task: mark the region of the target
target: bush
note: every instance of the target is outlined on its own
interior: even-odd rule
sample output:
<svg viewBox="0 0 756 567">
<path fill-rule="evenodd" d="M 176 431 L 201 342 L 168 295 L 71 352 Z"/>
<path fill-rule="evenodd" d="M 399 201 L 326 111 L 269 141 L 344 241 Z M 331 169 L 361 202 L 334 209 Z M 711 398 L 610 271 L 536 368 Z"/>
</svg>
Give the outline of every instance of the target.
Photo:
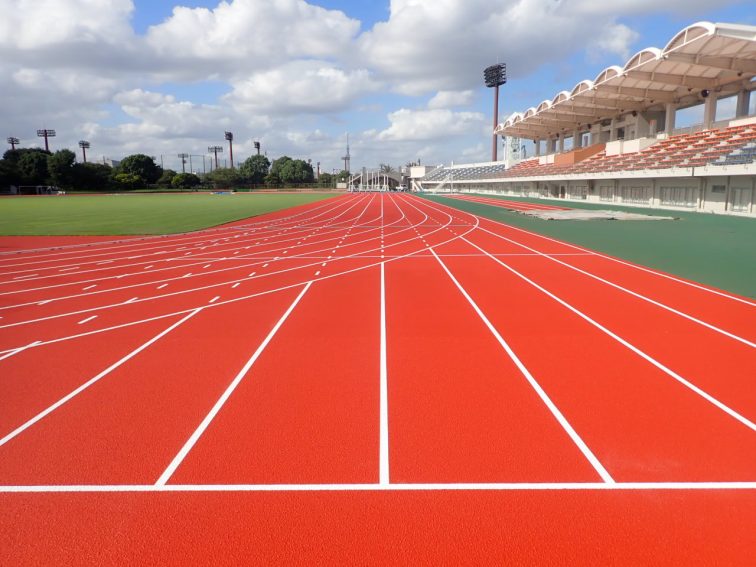
<svg viewBox="0 0 756 567">
<path fill-rule="evenodd" d="M 200 178 L 196 175 L 192 173 L 181 173 L 175 175 L 171 181 L 171 185 L 176 188 L 180 188 L 187 189 L 195 187 L 201 184 Z"/>
<path fill-rule="evenodd" d="M 177 172 L 171 169 L 165 169 L 160 177 L 157 182 L 157 185 L 161 187 L 171 187 L 173 179 L 177 174 Z"/>
<path fill-rule="evenodd" d="M 144 186 L 145 182 L 139 175 L 128 173 L 119 173 L 115 175 L 114 180 L 118 188 L 124 190 L 130 190 L 135 189 L 139 187 Z"/>
</svg>

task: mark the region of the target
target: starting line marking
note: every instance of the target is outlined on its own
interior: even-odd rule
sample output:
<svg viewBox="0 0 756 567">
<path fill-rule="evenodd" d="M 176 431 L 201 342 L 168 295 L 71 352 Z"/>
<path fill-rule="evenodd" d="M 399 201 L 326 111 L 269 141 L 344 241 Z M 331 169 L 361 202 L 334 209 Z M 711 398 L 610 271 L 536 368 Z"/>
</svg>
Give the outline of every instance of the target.
<svg viewBox="0 0 756 567">
<path fill-rule="evenodd" d="M 0 494 L 25 493 L 115 493 L 138 492 L 313 492 L 320 491 L 343 492 L 374 491 L 565 491 L 613 491 L 620 490 L 633 491 L 664 490 L 756 490 L 756 482 L 750 481 L 724 482 L 621 482 L 611 483 L 595 482 L 507 483 L 416 483 L 366 484 L 274 484 L 266 485 L 244 484 L 219 485 L 215 484 L 97 485 L 48 485 L 0 486 Z"/>
</svg>

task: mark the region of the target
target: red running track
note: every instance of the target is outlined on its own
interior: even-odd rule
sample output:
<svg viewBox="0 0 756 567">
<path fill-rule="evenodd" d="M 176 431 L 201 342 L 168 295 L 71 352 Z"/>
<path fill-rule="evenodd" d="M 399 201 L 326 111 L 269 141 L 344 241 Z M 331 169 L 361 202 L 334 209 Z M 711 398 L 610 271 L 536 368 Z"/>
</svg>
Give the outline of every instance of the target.
<svg viewBox="0 0 756 567">
<path fill-rule="evenodd" d="M 752 385 L 756 331 L 755 302 L 409 195 L 351 194 L 197 233 L 0 253 L 0 563 L 18 565 L 160 563 L 583 563 L 748 564 L 756 549 L 756 398 Z"/>
<path fill-rule="evenodd" d="M 515 201 L 504 199 L 481 196 L 482 195 L 456 194 L 451 194 L 444 197 L 452 199 L 474 202 L 504 208 L 515 211 L 548 210 L 569 210 L 569 208 L 565 207 L 540 203 L 533 203 L 522 201 Z"/>
</svg>

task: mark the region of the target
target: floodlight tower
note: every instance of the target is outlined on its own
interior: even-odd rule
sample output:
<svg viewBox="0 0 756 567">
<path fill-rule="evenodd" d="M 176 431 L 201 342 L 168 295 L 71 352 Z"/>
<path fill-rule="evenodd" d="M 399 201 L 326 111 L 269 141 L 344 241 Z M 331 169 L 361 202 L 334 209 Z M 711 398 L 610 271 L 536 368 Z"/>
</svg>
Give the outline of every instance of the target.
<svg viewBox="0 0 756 567">
<path fill-rule="evenodd" d="M 493 126 L 495 132 L 498 123 L 499 88 L 499 87 L 506 83 L 506 64 L 502 63 L 498 63 L 488 67 L 484 70 L 484 75 L 485 85 L 490 88 L 494 88 L 494 103 Z M 497 161 L 497 136 L 494 132 L 492 144 L 492 162 Z"/>
<path fill-rule="evenodd" d="M 79 147 L 82 149 L 83 159 L 83 163 L 87 163 L 86 150 L 90 148 L 90 142 L 85 140 L 82 140 L 78 142 Z"/>
<path fill-rule="evenodd" d="M 223 151 L 223 147 L 221 146 L 212 146 L 208 147 L 208 152 L 214 154 L 215 168 L 216 169 L 218 169 L 218 153 L 222 153 Z"/>
<path fill-rule="evenodd" d="M 345 156 L 342 157 L 342 160 L 344 160 L 344 169 L 348 174 L 350 171 L 350 164 L 351 160 L 349 142 L 349 135 L 347 132 L 347 139 L 346 152 Z"/>
<path fill-rule="evenodd" d="M 7 138 L 7 143 L 11 145 L 11 148 L 13 151 L 20 142 L 19 138 L 11 136 Z"/>
<path fill-rule="evenodd" d="M 253 141 L 254 147 L 258 156 L 260 155 L 261 145 L 259 141 Z"/>
<path fill-rule="evenodd" d="M 49 153 L 49 148 L 48 137 L 56 137 L 56 131 L 52 129 L 40 129 L 36 131 L 38 137 L 43 137 L 45 141 L 45 150 Z"/>
<path fill-rule="evenodd" d="M 185 173 L 185 170 L 186 158 L 190 157 L 189 154 L 185 153 L 181 153 L 176 155 L 181 159 L 182 167 L 182 173 Z"/>
<path fill-rule="evenodd" d="M 234 167 L 233 152 L 233 142 L 234 136 L 232 132 L 226 131 L 225 134 L 225 140 L 229 141 L 230 159 L 231 166 L 232 170 Z"/>
</svg>

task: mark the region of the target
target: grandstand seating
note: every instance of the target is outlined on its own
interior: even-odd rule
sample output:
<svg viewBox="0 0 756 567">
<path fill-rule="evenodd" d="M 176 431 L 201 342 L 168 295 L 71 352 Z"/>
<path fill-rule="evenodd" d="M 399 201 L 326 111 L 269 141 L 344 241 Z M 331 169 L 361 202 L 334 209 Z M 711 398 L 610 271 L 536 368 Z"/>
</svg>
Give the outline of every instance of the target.
<svg viewBox="0 0 756 567">
<path fill-rule="evenodd" d="M 454 181 L 533 177 L 541 177 L 612 172 L 624 172 L 708 166 L 752 164 L 756 159 L 756 124 L 729 127 L 719 130 L 705 130 L 690 134 L 682 134 L 668 137 L 641 151 L 608 156 L 603 150 L 575 164 L 563 165 L 552 163 L 541 164 L 539 158 L 532 158 L 521 162 L 506 171 L 502 164 L 450 168 L 440 167 L 426 177 L 423 182 L 439 182 L 447 180 L 452 172 Z"/>
</svg>

